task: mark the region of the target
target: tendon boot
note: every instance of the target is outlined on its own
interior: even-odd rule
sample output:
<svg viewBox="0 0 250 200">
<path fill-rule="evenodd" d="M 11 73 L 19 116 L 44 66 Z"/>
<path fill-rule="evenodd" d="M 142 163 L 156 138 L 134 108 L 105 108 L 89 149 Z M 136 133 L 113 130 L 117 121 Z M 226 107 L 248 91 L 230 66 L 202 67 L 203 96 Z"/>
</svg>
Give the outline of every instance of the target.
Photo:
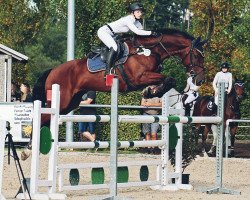
<svg viewBox="0 0 250 200">
<path fill-rule="evenodd" d="M 210 156 L 215 156 L 216 150 L 216 146 L 212 145 L 210 150 L 209 150 L 207 154 Z"/>
<path fill-rule="evenodd" d="M 107 62 L 106 60 L 107 66 L 106 65 L 105 75 L 106 75 L 110 73 L 110 70 L 114 65 L 117 54 L 117 52 L 112 48 L 114 47 L 111 47 L 108 53 L 107 58 Z"/>
</svg>

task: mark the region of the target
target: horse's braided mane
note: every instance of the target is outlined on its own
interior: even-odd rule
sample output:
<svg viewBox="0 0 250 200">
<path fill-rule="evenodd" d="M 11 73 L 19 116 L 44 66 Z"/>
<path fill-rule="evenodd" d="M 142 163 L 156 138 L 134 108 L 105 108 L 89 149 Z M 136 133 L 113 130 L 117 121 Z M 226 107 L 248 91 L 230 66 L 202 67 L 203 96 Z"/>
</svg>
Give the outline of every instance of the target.
<svg viewBox="0 0 250 200">
<path fill-rule="evenodd" d="M 186 32 L 176 29 L 157 29 L 155 32 L 162 34 L 175 35 L 180 35 L 188 39 L 193 40 L 194 40 L 194 37 L 189 34 Z M 128 34 L 125 34 L 121 35 L 121 38 L 125 40 L 128 39 L 129 39 L 134 35 Z M 142 36 L 136 35 L 136 37 L 142 38 L 140 37 L 144 38 L 153 37 L 149 35 L 150 36 Z"/>
<path fill-rule="evenodd" d="M 176 29 L 158 29 L 156 32 L 163 34 L 176 35 L 180 35 L 188 39 L 194 40 L 193 39 L 195 38 L 186 32 Z"/>
</svg>

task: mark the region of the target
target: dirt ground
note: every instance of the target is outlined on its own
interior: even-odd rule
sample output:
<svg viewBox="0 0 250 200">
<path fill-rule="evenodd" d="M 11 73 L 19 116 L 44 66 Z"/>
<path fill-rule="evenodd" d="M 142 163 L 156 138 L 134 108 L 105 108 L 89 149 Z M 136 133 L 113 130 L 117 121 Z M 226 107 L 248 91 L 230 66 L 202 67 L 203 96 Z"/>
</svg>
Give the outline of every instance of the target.
<svg viewBox="0 0 250 200">
<path fill-rule="evenodd" d="M 250 151 L 250 143 L 242 142 L 237 142 L 235 146 L 236 158 L 224 159 L 223 166 L 223 186 L 227 188 L 236 190 L 241 192 L 241 195 L 215 194 L 207 194 L 200 191 L 203 189 L 207 189 L 215 186 L 215 158 L 205 158 L 199 157 L 186 168 L 185 173 L 190 173 L 190 183 L 194 189 L 190 191 L 182 190 L 173 192 L 167 191 L 157 191 L 151 190 L 148 186 L 124 188 L 118 190 L 118 196 L 129 199 L 148 200 L 152 199 L 157 200 L 165 199 L 172 200 L 220 200 L 239 200 L 250 200 L 250 161 L 249 157 Z M 2 192 L 8 200 L 13 199 L 20 185 L 13 158 L 10 165 L 7 164 L 7 157 L 5 157 L 4 164 L 3 187 Z M 78 163 L 83 162 L 87 163 L 100 162 L 109 162 L 109 155 L 102 153 L 95 154 L 86 152 L 61 152 L 59 155 L 59 163 Z M 68 200 L 97 199 L 109 195 L 109 190 L 100 190 L 72 191 L 64 191 Z M 121 154 L 119 157 L 119 161 L 144 161 L 160 159 L 160 155 L 132 154 Z M 139 171 L 138 167 L 129 168 L 129 180 L 137 181 L 139 176 Z M 40 177 L 46 177 L 45 169 L 47 168 L 48 158 L 47 156 L 41 156 L 41 169 Z M 30 158 L 26 161 L 21 161 L 21 165 L 25 175 L 25 177 L 30 177 Z M 80 182 L 88 182 L 90 179 L 90 172 L 86 171 L 80 171 Z M 149 167 L 150 174 L 149 179 L 155 179 L 155 167 Z M 68 182 L 69 172 L 66 171 L 64 178 L 66 183 Z M 20 155 L 19 150 L 17 155 Z M 108 176 L 108 171 L 106 175 Z"/>
</svg>

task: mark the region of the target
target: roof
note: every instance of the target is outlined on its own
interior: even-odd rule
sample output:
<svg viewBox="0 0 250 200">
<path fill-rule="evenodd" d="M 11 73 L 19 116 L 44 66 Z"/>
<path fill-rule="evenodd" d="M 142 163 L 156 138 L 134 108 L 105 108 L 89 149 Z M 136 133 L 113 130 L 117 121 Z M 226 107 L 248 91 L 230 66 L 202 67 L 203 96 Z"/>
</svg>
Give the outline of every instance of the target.
<svg viewBox="0 0 250 200">
<path fill-rule="evenodd" d="M 8 47 L 2 44 L 0 44 L 0 53 L 1 53 L 12 56 L 14 58 L 20 61 L 27 61 L 28 59 L 28 57 Z"/>
</svg>

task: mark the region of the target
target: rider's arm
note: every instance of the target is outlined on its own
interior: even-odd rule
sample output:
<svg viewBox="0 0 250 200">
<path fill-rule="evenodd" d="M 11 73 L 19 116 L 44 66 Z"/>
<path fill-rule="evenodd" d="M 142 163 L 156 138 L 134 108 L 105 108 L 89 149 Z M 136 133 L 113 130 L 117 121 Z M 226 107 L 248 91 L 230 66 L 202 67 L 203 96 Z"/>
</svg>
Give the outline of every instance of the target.
<svg viewBox="0 0 250 200">
<path fill-rule="evenodd" d="M 230 73 L 229 79 L 228 82 L 229 80 L 228 85 L 229 83 L 228 87 L 227 92 L 230 93 L 232 88 L 232 74 Z"/>
<path fill-rule="evenodd" d="M 162 106 L 162 102 L 160 97 L 158 101 L 156 99 L 152 100 L 153 99 L 149 99 L 145 100 L 147 99 L 142 99 L 141 104 L 141 106 L 144 106 L 151 107 L 149 106 L 154 107 L 160 106 L 158 107 Z"/>
<path fill-rule="evenodd" d="M 218 77 L 218 72 L 215 76 L 214 80 L 213 81 L 213 88 L 216 94 L 218 91 L 217 87 Z"/>
<path fill-rule="evenodd" d="M 136 27 L 136 26 L 132 20 L 127 20 L 126 26 L 127 24 L 127 26 L 130 30 L 131 31 L 138 35 L 151 35 L 151 31 L 148 31 L 142 30 Z"/>
<path fill-rule="evenodd" d="M 187 82 L 186 86 L 183 91 L 186 92 L 188 92 L 190 88 L 190 76 L 187 80 Z"/>
<path fill-rule="evenodd" d="M 90 104 L 94 101 L 92 100 L 94 99 L 88 98 L 85 100 L 80 102 L 80 104 L 84 104 L 85 105 Z"/>
<path fill-rule="evenodd" d="M 189 78 L 188 81 L 188 83 L 190 87 L 190 89 L 196 92 L 198 91 L 200 87 L 196 85 L 193 83 L 193 79 L 191 78 Z"/>
</svg>

